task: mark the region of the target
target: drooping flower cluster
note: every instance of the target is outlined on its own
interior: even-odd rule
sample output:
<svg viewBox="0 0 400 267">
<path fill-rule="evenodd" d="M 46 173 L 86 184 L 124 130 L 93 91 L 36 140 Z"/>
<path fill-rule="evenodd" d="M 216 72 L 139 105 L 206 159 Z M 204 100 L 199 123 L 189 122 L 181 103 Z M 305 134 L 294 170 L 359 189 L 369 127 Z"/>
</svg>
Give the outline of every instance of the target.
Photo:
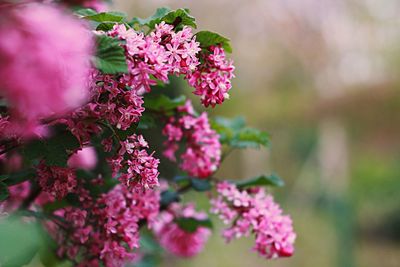
<svg viewBox="0 0 400 267">
<path fill-rule="evenodd" d="M 265 193 L 264 189 L 260 188 L 254 188 L 247 190 L 240 190 L 233 184 L 226 182 L 220 182 L 217 186 L 218 197 L 211 201 L 212 207 L 211 211 L 219 216 L 225 224 L 230 224 L 230 227 L 223 231 L 223 235 L 228 242 L 235 238 L 239 238 L 243 236 L 247 236 L 252 233 L 256 236 L 254 250 L 264 257 L 269 258 L 285 257 L 293 255 L 294 249 L 293 245 L 296 237 L 292 225 L 292 221 L 290 217 L 282 214 L 282 211 L 278 204 L 274 202 L 272 196 Z"/>
<path fill-rule="evenodd" d="M 162 247 L 175 256 L 186 257 L 193 257 L 202 251 L 211 233 L 210 229 L 200 226 L 195 231 L 191 232 L 181 229 L 175 220 L 179 218 L 193 218 L 199 220 L 203 220 L 207 218 L 206 212 L 196 212 L 194 204 L 187 204 L 183 206 L 177 203 L 175 203 L 170 206 L 168 210 L 161 212 L 157 220 L 154 225 L 153 230 Z"/>
<path fill-rule="evenodd" d="M 124 141 L 120 141 L 120 148 L 115 156 L 109 159 L 108 161 L 112 169 L 114 178 L 119 174 L 118 180 L 129 188 L 132 188 L 137 191 L 152 188 L 158 185 L 158 174 L 159 176 L 158 168 L 159 160 L 153 157 L 153 153 L 149 155 L 145 148 L 148 148 L 148 143 L 144 140 L 143 136 L 134 134 L 135 135 L 130 136 Z"/>
<path fill-rule="evenodd" d="M 43 161 L 37 166 L 38 183 L 42 190 L 48 193 L 57 199 L 61 199 L 67 195 L 67 194 L 72 192 L 76 189 L 77 185 L 77 180 L 76 175 L 73 169 L 67 167 L 51 166 L 47 166 Z"/>
<path fill-rule="evenodd" d="M 74 17 L 65 13 L 53 5 L 30 3 L 0 10 L 0 70 L 0 96 L 4 98 L 9 106 L 13 122 L 11 132 L 16 132 L 20 135 L 29 135 L 35 128 L 39 119 L 49 116 L 62 114 L 82 104 L 88 95 L 88 80 L 93 44 L 90 32 Z"/>
<path fill-rule="evenodd" d="M 164 156 L 173 161 L 176 161 L 175 154 L 179 147 L 177 142 L 185 140 L 187 146 L 185 151 L 181 156 L 182 161 L 180 165 L 181 169 L 196 177 L 206 178 L 216 171 L 221 159 L 221 146 L 218 135 L 215 131 L 211 129 L 208 119 L 207 113 L 203 112 L 200 116 L 196 117 L 190 101 L 187 101 L 185 105 L 177 109 L 180 112 L 185 114 L 177 118 L 171 116 L 162 133 L 169 138 L 164 144 L 167 148 L 164 152 Z"/>
<path fill-rule="evenodd" d="M 78 266 L 101 266 L 99 262 L 104 262 L 106 267 L 122 267 L 127 262 L 134 260 L 137 255 L 139 246 L 139 228 L 142 221 L 146 221 L 150 227 L 158 215 L 160 195 L 158 190 L 151 190 L 133 193 L 123 186 L 118 185 L 107 193 L 104 194 L 96 201 L 89 198 L 82 201 L 82 208 L 67 208 L 56 211 L 55 214 L 61 217 L 66 221 L 67 229 L 70 233 L 68 235 L 58 227 L 54 226 L 51 232 L 55 237 L 59 245 L 58 255 L 62 256 L 65 255 L 71 259 L 75 259 L 78 255 L 83 258 Z"/>
<path fill-rule="evenodd" d="M 211 46 L 209 49 L 209 53 L 202 53 L 202 58 L 204 62 L 194 72 L 188 76 L 188 83 L 195 88 L 194 94 L 200 96 L 202 104 L 206 107 L 211 106 L 213 107 L 217 104 L 221 104 L 224 100 L 229 98 L 229 94 L 228 91 L 232 88 L 231 80 L 234 76 L 233 72 L 235 68 L 234 68 L 232 60 L 227 59 L 223 48 L 219 46 Z"/>
</svg>

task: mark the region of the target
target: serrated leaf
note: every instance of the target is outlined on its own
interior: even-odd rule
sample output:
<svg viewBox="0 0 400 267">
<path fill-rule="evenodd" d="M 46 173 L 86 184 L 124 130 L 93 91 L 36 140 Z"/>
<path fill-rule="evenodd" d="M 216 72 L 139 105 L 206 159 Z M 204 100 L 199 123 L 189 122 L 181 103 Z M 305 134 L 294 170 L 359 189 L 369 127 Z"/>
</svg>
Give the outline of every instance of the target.
<svg viewBox="0 0 400 267">
<path fill-rule="evenodd" d="M 127 73 L 128 69 L 125 56 L 125 51 L 120 45 L 120 41 L 110 37 L 103 35 L 99 35 L 101 36 L 97 36 L 97 52 L 94 58 L 94 63 L 96 67 L 104 73 L 108 74 Z"/>
<path fill-rule="evenodd" d="M 98 13 L 85 16 L 83 18 L 87 20 L 103 23 L 109 22 L 120 23 L 125 21 L 126 16 L 124 13 L 118 12 L 100 12 L 102 13 Z"/>
<path fill-rule="evenodd" d="M 166 7 L 161 7 L 163 8 L 157 8 L 156 12 L 151 16 L 147 18 L 143 19 L 139 18 L 133 18 L 129 24 L 132 25 L 137 23 L 143 26 L 146 25 L 150 27 L 150 28 L 154 28 L 155 24 L 157 24 L 161 22 L 161 18 L 163 17 L 171 11 L 171 9 Z"/>
<path fill-rule="evenodd" d="M 2 201 L 6 200 L 9 196 L 8 186 L 5 183 L 1 182 L 0 183 L 0 201 Z"/>
<path fill-rule="evenodd" d="M 245 127 L 245 122 L 242 117 L 238 117 L 233 119 L 229 119 L 218 117 L 215 120 L 211 121 L 211 126 L 220 136 L 220 143 L 228 145 L 234 148 L 259 148 L 263 146 L 268 148 L 269 144 L 269 137 L 268 133 L 249 127 Z"/>
<path fill-rule="evenodd" d="M 244 128 L 235 134 L 230 143 L 231 146 L 237 148 L 259 148 L 262 146 L 266 147 L 269 146 L 269 137 L 268 133 L 252 128 Z"/>
<path fill-rule="evenodd" d="M 146 109 L 150 109 L 156 111 L 169 111 L 174 109 L 184 104 L 186 100 L 186 96 L 182 95 L 177 98 L 171 99 L 165 95 L 160 95 L 149 97 L 147 97 L 144 102 L 144 105 Z"/>
<path fill-rule="evenodd" d="M 193 189 L 199 192 L 202 192 L 211 190 L 212 186 L 209 180 L 207 179 L 205 179 L 191 178 L 191 184 Z"/>
<path fill-rule="evenodd" d="M 269 186 L 280 187 L 284 186 L 284 182 L 280 177 L 275 174 L 270 174 L 272 175 L 262 175 L 251 178 L 246 180 L 240 181 L 239 181 L 235 183 L 237 187 L 242 189 L 244 188 L 258 186 Z"/>
<path fill-rule="evenodd" d="M 182 217 L 175 220 L 175 221 L 181 229 L 187 232 L 192 233 L 196 231 L 198 227 L 204 227 L 212 229 L 213 227 L 213 225 L 210 219 L 202 219 L 202 220 L 190 217 L 186 218 L 184 217 Z"/>
<path fill-rule="evenodd" d="M 195 18 L 189 14 L 189 10 L 181 8 L 173 11 L 171 11 L 164 16 L 162 17 L 160 21 L 164 21 L 168 24 L 172 24 L 177 22 L 178 19 L 179 21 L 180 22 L 176 24 L 176 28 L 180 28 L 182 26 L 190 26 L 197 29 L 197 25 L 195 21 Z"/>
<path fill-rule="evenodd" d="M 211 46 L 220 45 L 221 45 L 224 50 L 228 53 L 232 53 L 232 49 L 229 38 L 224 37 L 217 33 L 209 31 L 201 31 L 197 33 L 196 34 L 196 41 L 198 41 L 199 42 L 201 47 L 206 49 Z"/>
</svg>

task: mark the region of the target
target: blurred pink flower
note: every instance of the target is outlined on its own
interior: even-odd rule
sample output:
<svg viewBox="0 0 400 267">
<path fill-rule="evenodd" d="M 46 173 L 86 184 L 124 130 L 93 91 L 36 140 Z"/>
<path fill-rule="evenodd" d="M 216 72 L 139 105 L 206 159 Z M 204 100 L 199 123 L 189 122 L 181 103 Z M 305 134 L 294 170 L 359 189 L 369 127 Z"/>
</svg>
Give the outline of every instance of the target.
<svg viewBox="0 0 400 267">
<path fill-rule="evenodd" d="M 97 161 L 97 157 L 95 149 L 92 147 L 85 147 L 81 149 L 83 150 L 79 150 L 70 157 L 68 161 L 68 166 L 72 168 L 78 168 L 86 170 L 90 170 L 96 167 Z"/>
<path fill-rule="evenodd" d="M 93 46 L 90 32 L 78 20 L 52 5 L 32 3 L 2 9 L 0 13 L 0 95 L 4 97 L 11 110 L 12 121 L 20 125 L 29 125 L 31 129 L 39 119 L 49 116 L 61 114 L 80 105 L 85 101 L 88 94 L 88 81 L 90 65 L 90 57 L 92 53 Z M 27 130 L 20 127 L 21 132 Z"/>
</svg>

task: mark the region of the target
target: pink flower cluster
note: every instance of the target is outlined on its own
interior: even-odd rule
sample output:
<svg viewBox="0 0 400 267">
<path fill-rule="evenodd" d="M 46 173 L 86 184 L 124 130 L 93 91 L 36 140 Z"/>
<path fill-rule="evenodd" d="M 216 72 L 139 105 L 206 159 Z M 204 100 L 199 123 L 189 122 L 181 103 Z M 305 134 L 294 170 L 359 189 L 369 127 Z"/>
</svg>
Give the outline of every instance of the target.
<svg viewBox="0 0 400 267">
<path fill-rule="evenodd" d="M 199 63 L 197 55 L 200 50 L 198 41 L 197 43 L 190 27 L 184 27 L 181 31 L 175 32 L 172 26 L 163 22 L 156 26 L 155 30 L 146 36 L 142 32 L 137 32 L 130 28 L 128 30 L 124 24 L 115 25 L 112 31 L 106 33 L 112 37 L 116 37 L 126 42 L 125 48 L 129 73 L 123 75 L 117 79 L 118 83 L 133 89 L 140 95 L 151 90 L 150 86 L 158 84 L 156 79 L 167 83 L 169 74 L 188 74 L 195 69 Z"/>
<path fill-rule="evenodd" d="M 294 249 L 293 245 L 296 237 L 292 225 L 292 221 L 290 217 L 282 214 L 281 208 L 274 201 L 271 195 L 266 194 L 263 188 L 254 188 L 247 190 L 240 190 L 233 184 L 226 182 L 222 182 L 217 185 L 218 198 L 211 200 L 212 207 L 211 212 L 218 214 L 225 224 L 230 224 L 231 226 L 223 231 L 223 235 L 228 242 L 235 238 L 239 238 L 243 236 L 247 236 L 251 233 L 255 235 L 255 243 L 254 250 L 264 257 L 269 258 L 285 257 L 290 256 L 294 253 Z"/>
<path fill-rule="evenodd" d="M 194 72 L 188 76 L 188 83 L 195 88 L 194 94 L 200 96 L 202 104 L 207 108 L 210 104 L 213 108 L 217 104 L 221 104 L 224 100 L 229 98 L 229 95 L 228 91 L 232 88 L 231 80 L 234 76 L 233 72 L 235 68 L 234 68 L 232 60 L 227 60 L 224 49 L 219 46 L 211 46 L 209 49 L 209 53 L 202 53 L 202 58 L 204 62 Z"/>
<path fill-rule="evenodd" d="M 10 108 L 13 131 L 21 135 L 28 135 L 34 130 L 40 119 L 50 116 L 63 114 L 69 110 L 77 107 L 83 103 L 88 95 L 88 81 L 93 44 L 90 32 L 84 26 L 80 21 L 52 5 L 35 3 L 24 4 L 0 10 L 0 96 L 5 99 Z"/>
<path fill-rule="evenodd" d="M 74 170 L 66 167 L 48 166 L 42 161 L 37 168 L 38 181 L 39 185 L 43 191 L 48 193 L 57 199 L 61 199 L 67 195 L 67 194 L 72 192 L 76 189 L 77 185 L 77 181 L 76 176 Z"/>
<path fill-rule="evenodd" d="M 148 143 L 144 140 L 143 136 L 134 134 L 135 135 L 130 136 L 124 141 L 120 141 L 120 148 L 115 156 L 109 159 L 108 161 L 112 169 L 114 178 L 115 176 L 120 175 L 118 179 L 129 188 L 133 188 L 137 191 L 152 188 L 159 185 L 158 180 L 158 174 L 159 176 L 158 168 L 159 160 L 153 157 L 153 153 L 149 155 L 145 149 L 148 148 Z"/>
<path fill-rule="evenodd" d="M 185 151 L 181 156 L 182 161 L 180 165 L 181 169 L 196 177 L 206 178 L 216 171 L 220 163 L 221 155 L 221 146 L 218 135 L 215 131 L 211 129 L 208 119 L 207 113 L 203 113 L 197 117 L 195 115 L 190 101 L 187 101 L 185 105 L 177 109 L 179 111 L 185 114 L 179 118 L 171 117 L 163 130 L 163 134 L 169 138 L 164 144 L 167 147 L 163 154 L 172 161 L 176 161 L 175 154 L 179 146 L 177 142 L 185 140 L 187 146 Z"/>
<path fill-rule="evenodd" d="M 127 88 L 127 84 L 117 80 L 111 75 L 104 75 L 97 72 L 93 74 L 92 93 L 93 94 L 91 103 L 87 104 L 85 111 L 88 113 L 83 115 L 101 119 L 106 119 L 110 124 L 115 126 L 119 129 L 124 130 L 128 129 L 131 125 L 138 122 L 144 110 L 142 97 L 138 95 L 136 90 L 131 90 Z"/>
<path fill-rule="evenodd" d="M 193 232 L 188 232 L 180 228 L 180 227 L 174 220 L 178 218 L 194 218 L 200 220 L 206 219 L 207 217 L 206 213 L 200 212 L 196 212 L 195 208 L 193 204 L 187 204 L 183 206 L 175 202 L 174 204 L 170 205 L 169 209 L 160 213 L 158 219 L 154 225 L 153 230 L 162 247 L 172 254 L 181 257 L 193 257 L 202 251 L 211 233 L 210 229 L 203 227 L 199 227 Z"/>
<path fill-rule="evenodd" d="M 101 266 L 100 261 L 102 261 L 106 267 L 122 267 L 127 262 L 134 260 L 138 256 L 139 240 L 139 228 L 142 221 L 146 221 L 150 227 L 158 216 L 160 195 L 158 191 L 144 191 L 135 193 L 129 192 L 124 186 L 118 185 L 113 189 L 95 201 L 90 198 L 82 201 L 82 209 L 78 208 L 67 208 L 56 211 L 55 214 L 63 218 L 68 226 L 67 231 L 71 234 L 66 234 L 62 229 L 53 226 L 53 230 L 50 230 L 55 237 L 59 245 L 58 255 L 61 256 L 65 255 L 71 259 L 75 259 L 78 254 L 83 259 L 78 266 Z"/>
</svg>

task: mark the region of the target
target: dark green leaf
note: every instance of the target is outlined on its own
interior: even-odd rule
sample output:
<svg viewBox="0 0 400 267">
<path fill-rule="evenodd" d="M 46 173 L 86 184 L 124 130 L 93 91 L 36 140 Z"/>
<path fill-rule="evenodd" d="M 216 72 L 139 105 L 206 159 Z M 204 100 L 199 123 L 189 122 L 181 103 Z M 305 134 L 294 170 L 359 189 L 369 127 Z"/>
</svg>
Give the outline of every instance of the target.
<svg viewBox="0 0 400 267">
<path fill-rule="evenodd" d="M 103 13 L 98 13 L 85 16 L 83 18 L 87 20 L 103 23 L 110 22 L 120 23 L 124 21 L 126 16 L 125 14 L 118 12 L 101 12 Z"/>
<path fill-rule="evenodd" d="M 185 218 L 183 217 L 181 218 L 176 219 L 176 222 L 181 229 L 187 232 L 192 233 L 196 231 L 198 227 L 214 228 L 210 219 L 205 219 L 201 220 L 194 218 Z"/>
<path fill-rule="evenodd" d="M 0 266 L 7 267 L 22 266 L 28 264 L 33 258 L 40 246 L 40 237 L 37 224 L 30 222 L 22 222 L 17 218 L 9 218 L 0 220 Z"/>
<path fill-rule="evenodd" d="M 6 200 L 9 196 L 8 186 L 5 183 L 1 182 L 0 183 L 0 201 L 2 201 Z"/>
<path fill-rule="evenodd" d="M 196 41 L 200 42 L 200 46 L 203 48 L 207 48 L 211 46 L 220 45 L 223 47 L 226 52 L 231 53 L 232 53 L 232 48 L 230 44 L 230 40 L 229 39 L 224 37 L 217 33 L 209 31 L 201 31 L 197 33 L 196 34 Z"/>
<path fill-rule="evenodd" d="M 162 17 L 160 21 L 164 21 L 168 24 L 172 24 L 177 22 L 178 21 L 180 22 L 176 24 L 176 28 L 180 28 L 182 26 L 190 26 L 194 28 L 198 27 L 195 21 L 195 18 L 189 14 L 189 10 L 181 8 L 173 11 L 171 11 L 164 16 Z"/>
<path fill-rule="evenodd" d="M 156 111 L 170 111 L 184 104 L 187 98 L 183 95 L 177 98 L 173 99 L 168 98 L 166 95 L 161 94 L 156 96 L 151 97 L 147 97 L 144 102 L 144 105 L 146 109 L 150 109 Z"/>
<path fill-rule="evenodd" d="M 155 118 L 146 113 L 144 113 L 140 119 L 139 123 L 137 127 L 139 129 L 145 130 L 153 128 L 155 128 L 157 125 Z"/>
<path fill-rule="evenodd" d="M 72 135 L 69 131 L 64 131 L 48 139 L 39 139 L 32 142 L 23 147 L 22 152 L 25 160 L 29 163 L 37 159 L 45 159 L 46 163 L 51 166 L 59 166 L 66 167 L 69 155 L 73 150 L 78 149 L 80 145 L 76 137 Z"/>
<path fill-rule="evenodd" d="M 9 186 L 13 185 L 18 184 L 27 180 L 32 179 L 36 177 L 36 173 L 34 169 L 25 169 L 27 170 L 20 171 L 20 172 L 2 175 L 0 177 L 0 181 L 2 181 Z"/>
<path fill-rule="evenodd" d="M 166 207 L 170 204 L 174 202 L 178 202 L 180 201 L 180 197 L 178 193 L 174 191 L 170 190 L 168 190 L 161 193 L 161 198 L 160 203 L 162 207 Z"/>
<path fill-rule="evenodd" d="M 207 179 L 205 179 L 191 178 L 191 182 L 193 189 L 199 192 L 209 191 L 212 187 L 210 181 Z"/>
<path fill-rule="evenodd" d="M 106 32 L 112 30 L 114 25 L 116 24 L 111 22 L 107 22 L 105 23 L 100 23 L 96 28 L 97 31 L 104 31 Z"/>
<path fill-rule="evenodd" d="M 97 36 L 97 52 L 94 58 L 94 63 L 96 67 L 104 73 L 110 74 L 123 73 L 127 73 L 128 69 L 125 56 L 125 51 L 120 45 L 120 41 L 110 37 L 102 35 Z"/>
<path fill-rule="evenodd" d="M 245 180 L 236 182 L 237 187 L 242 189 L 244 188 L 256 186 L 271 186 L 280 187 L 284 186 L 284 182 L 280 177 L 273 173 L 274 174 L 268 175 L 262 175 Z"/>
</svg>

